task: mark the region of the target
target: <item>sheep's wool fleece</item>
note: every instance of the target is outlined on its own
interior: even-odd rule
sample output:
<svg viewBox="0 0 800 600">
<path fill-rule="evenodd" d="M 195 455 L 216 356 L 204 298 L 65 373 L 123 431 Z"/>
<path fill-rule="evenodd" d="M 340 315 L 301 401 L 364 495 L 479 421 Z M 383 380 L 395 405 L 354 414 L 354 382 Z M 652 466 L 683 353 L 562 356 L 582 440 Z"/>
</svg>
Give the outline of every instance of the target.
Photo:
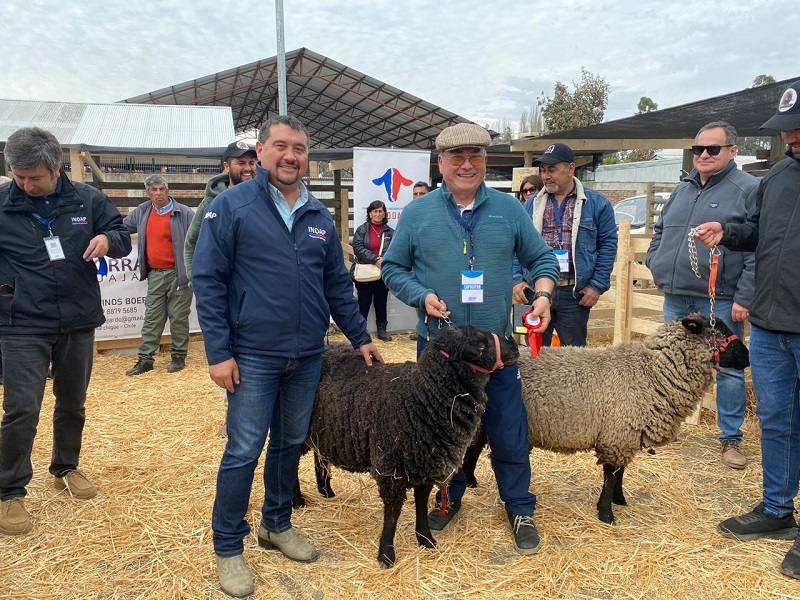
<svg viewBox="0 0 800 600">
<path fill-rule="evenodd" d="M 433 351 L 423 353 L 418 363 L 382 364 L 367 367 L 362 357 L 346 344 L 331 344 L 323 354 L 322 375 L 308 439 L 311 445 L 335 465 L 354 472 L 372 472 L 384 499 L 390 487 L 397 491 L 426 483 L 440 483 L 449 479 L 461 465 L 464 453 L 475 432 L 486 404 L 486 397 L 483 391 L 487 378 Z"/>
<path fill-rule="evenodd" d="M 576 347 L 542 348 L 539 361 L 524 353 L 519 360 L 524 400 L 528 416 L 529 440 L 537 447 L 568 453 L 595 448 L 599 463 L 625 467 L 641 448 L 663 444 L 673 440 L 682 420 L 691 413 L 713 380 L 712 352 L 705 337 L 688 332 L 679 322 L 662 326 L 645 340 L 604 348 L 580 348 Z"/>
</svg>

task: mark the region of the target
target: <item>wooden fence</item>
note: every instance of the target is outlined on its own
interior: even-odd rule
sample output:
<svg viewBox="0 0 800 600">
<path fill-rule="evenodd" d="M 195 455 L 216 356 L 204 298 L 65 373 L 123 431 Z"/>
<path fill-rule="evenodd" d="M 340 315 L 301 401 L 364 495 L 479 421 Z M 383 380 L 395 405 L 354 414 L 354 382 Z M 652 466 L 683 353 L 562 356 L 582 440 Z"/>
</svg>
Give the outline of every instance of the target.
<svg viewBox="0 0 800 600">
<path fill-rule="evenodd" d="M 630 231 L 630 221 L 622 221 L 619 225 L 619 236 L 617 257 L 612 275 L 612 288 L 601 296 L 601 300 L 614 303 L 614 344 L 630 340 L 634 334 L 648 335 L 657 329 L 663 322 L 663 295 L 654 286 L 650 270 L 643 264 L 651 241 L 651 236 L 631 236 Z M 706 394 L 694 413 L 686 418 L 686 424 L 698 424 L 701 409 L 705 408 L 716 411 L 716 384 Z"/>
</svg>

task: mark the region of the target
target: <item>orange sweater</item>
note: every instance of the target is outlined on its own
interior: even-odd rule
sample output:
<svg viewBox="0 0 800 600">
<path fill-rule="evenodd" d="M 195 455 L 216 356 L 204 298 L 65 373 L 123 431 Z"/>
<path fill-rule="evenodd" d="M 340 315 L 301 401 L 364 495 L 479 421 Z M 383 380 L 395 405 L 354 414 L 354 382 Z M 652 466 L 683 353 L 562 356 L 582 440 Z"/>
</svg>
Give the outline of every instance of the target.
<svg viewBox="0 0 800 600">
<path fill-rule="evenodd" d="M 155 269 L 168 269 L 175 268 L 175 261 L 171 231 L 171 220 L 172 212 L 160 216 L 155 210 L 151 210 L 146 227 L 146 245 L 147 263 L 150 268 Z"/>
</svg>

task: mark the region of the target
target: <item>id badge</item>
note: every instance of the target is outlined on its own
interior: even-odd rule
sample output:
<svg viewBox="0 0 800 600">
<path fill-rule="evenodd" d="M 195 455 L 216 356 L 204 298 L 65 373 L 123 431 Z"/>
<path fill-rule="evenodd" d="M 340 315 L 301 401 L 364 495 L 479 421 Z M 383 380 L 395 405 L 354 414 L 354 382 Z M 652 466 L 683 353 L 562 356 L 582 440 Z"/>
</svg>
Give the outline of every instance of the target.
<svg viewBox="0 0 800 600">
<path fill-rule="evenodd" d="M 51 261 L 62 260 L 66 258 L 58 236 L 45 237 L 44 240 L 47 252 Z"/>
<path fill-rule="evenodd" d="M 554 253 L 558 261 L 559 267 L 561 273 L 569 273 L 569 250 L 553 250 Z"/>
<path fill-rule="evenodd" d="M 462 303 L 483 303 L 484 285 L 483 271 L 462 271 L 461 287 L 462 295 Z"/>
</svg>

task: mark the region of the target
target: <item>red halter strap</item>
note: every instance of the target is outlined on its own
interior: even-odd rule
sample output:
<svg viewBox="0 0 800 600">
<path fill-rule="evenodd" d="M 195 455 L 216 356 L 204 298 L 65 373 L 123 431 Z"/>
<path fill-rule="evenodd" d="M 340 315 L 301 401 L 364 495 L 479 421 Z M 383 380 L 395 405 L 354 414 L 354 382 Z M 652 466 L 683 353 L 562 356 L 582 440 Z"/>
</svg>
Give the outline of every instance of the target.
<svg viewBox="0 0 800 600">
<path fill-rule="evenodd" d="M 495 343 L 496 361 L 491 369 L 487 369 L 464 360 L 458 361 L 468 366 L 478 373 L 486 374 L 490 374 L 504 367 L 500 352 L 500 345 L 499 338 L 496 334 L 492 333 Z M 440 353 L 447 358 L 451 358 L 449 354 L 443 350 L 440 349 Z"/>
</svg>

